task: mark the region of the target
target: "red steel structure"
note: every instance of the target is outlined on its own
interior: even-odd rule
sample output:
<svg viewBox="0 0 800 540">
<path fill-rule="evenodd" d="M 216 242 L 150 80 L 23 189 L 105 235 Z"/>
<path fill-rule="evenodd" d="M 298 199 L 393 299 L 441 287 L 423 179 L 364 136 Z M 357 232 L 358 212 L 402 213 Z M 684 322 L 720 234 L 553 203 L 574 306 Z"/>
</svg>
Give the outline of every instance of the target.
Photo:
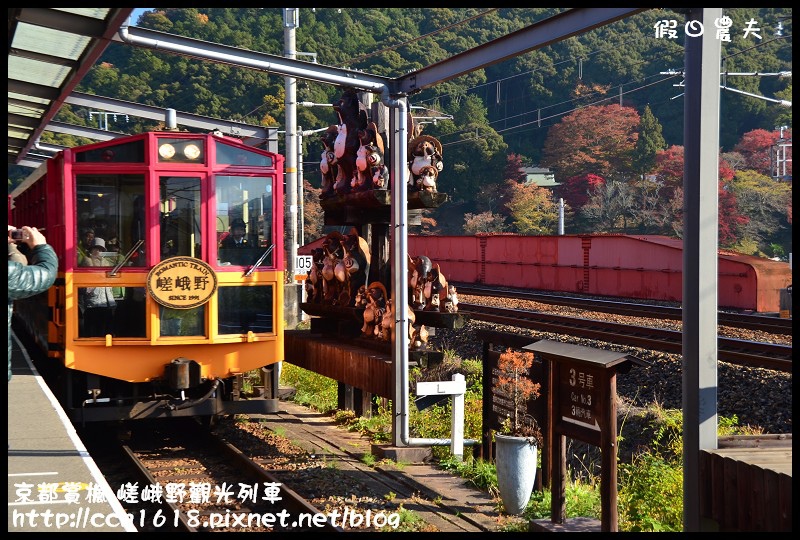
<svg viewBox="0 0 800 540">
<path fill-rule="evenodd" d="M 438 264 L 449 281 L 651 300 L 682 301 L 682 241 L 662 236 L 648 235 L 591 235 L 523 236 L 507 234 L 469 236 L 408 236 L 408 247 L 410 256 L 425 255 Z M 791 284 L 791 270 L 788 263 L 720 250 L 718 262 L 718 302 L 720 307 L 766 312 L 779 312 L 780 291 Z"/>
</svg>

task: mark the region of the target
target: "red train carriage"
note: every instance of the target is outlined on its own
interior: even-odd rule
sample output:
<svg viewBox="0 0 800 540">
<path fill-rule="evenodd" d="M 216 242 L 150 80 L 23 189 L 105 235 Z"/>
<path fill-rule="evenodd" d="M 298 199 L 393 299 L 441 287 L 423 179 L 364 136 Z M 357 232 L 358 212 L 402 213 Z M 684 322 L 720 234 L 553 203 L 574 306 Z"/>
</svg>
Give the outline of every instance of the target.
<svg viewBox="0 0 800 540">
<path fill-rule="evenodd" d="M 66 411 L 77 421 L 97 421 L 179 416 L 203 416 L 276 411 L 277 378 L 271 372 L 283 358 L 283 156 L 242 144 L 237 138 L 179 132 L 150 132 L 65 150 L 54 156 L 11 194 L 11 224 L 39 226 L 59 256 L 58 280 L 48 292 L 15 305 L 15 327 L 28 333 L 49 356 L 45 368 L 59 370 L 57 391 Z M 265 390 L 248 397 L 243 390 L 243 374 L 263 367 Z"/>
</svg>

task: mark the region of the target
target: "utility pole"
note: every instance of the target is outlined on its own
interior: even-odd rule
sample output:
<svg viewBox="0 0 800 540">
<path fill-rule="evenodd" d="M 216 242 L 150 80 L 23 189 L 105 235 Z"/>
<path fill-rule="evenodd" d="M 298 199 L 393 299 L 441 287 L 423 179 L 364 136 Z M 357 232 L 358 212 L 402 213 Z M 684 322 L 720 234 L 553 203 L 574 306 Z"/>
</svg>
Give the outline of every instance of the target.
<svg viewBox="0 0 800 540">
<path fill-rule="evenodd" d="M 779 138 L 773 146 L 771 156 L 772 166 L 771 166 L 773 178 L 782 181 L 791 181 L 791 175 L 789 175 L 787 166 L 792 160 L 790 153 L 787 153 L 787 149 L 792 147 L 792 142 L 791 138 L 785 139 L 785 132 L 789 126 L 779 126 L 780 134 Z"/>
<path fill-rule="evenodd" d="M 129 120 L 129 115 L 120 113 L 97 111 L 90 111 L 88 115 L 90 122 L 96 114 L 98 116 L 99 124 L 98 128 L 105 131 L 109 131 L 109 117 L 112 117 L 115 122 L 118 120 L 118 115 L 125 118 L 126 124 Z"/>
<path fill-rule="evenodd" d="M 298 203 L 299 209 L 298 224 L 298 238 L 301 245 L 305 245 L 304 228 L 304 186 L 303 188 L 304 178 L 303 149 L 303 137 L 310 136 L 328 129 L 327 127 L 313 130 L 302 130 L 300 126 L 297 126 L 298 152 L 298 165 L 297 169 L 298 187 Z"/>
<path fill-rule="evenodd" d="M 300 304 L 302 300 L 303 288 L 295 279 L 298 247 L 297 235 L 298 231 L 298 196 L 297 177 L 298 143 L 296 109 L 297 105 L 296 100 L 297 89 L 296 78 L 288 76 L 285 79 L 285 172 L 286 210 L 284 222 L 286 265 L 286 274 L 287 282 L 284 286 L 284 303 L 287 328 L 293 328 L 301 319 Z M 296 59 L 296 30 L 299 25 L 299 8 L 283 8 L 285 58 Z M 280 363 L 277 370 L 277 377 L 280 378 Z"/>
<path fill-rule="evenodd" d="M 285 159 L 286 204 L 288 208 L 288 219 L 286 223 L 286 230 L 288 239 L 287 254 L 287 274 L 294 284 L 295 267 L 298 247 L 297 240 L 297 221 L 298 215 L 297 192 L 297 163 L 298 149 L 296 127 L 296 95 L 297 91 L 296 78 L 292 77 L 285 77 L 285 120 L 286 126 L 285 141 L 286 145 Z M 296 59 L 296 29 L 299 25 L 299 8 L 284 8 L 284 37 L 285 57 L 291 59 Z"/>
</svg>

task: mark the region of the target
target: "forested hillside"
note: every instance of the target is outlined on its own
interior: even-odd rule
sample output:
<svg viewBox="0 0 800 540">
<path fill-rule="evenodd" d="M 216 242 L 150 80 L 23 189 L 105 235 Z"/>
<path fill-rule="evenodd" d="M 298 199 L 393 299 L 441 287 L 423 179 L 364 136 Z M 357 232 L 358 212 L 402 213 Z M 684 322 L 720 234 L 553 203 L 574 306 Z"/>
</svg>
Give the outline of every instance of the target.
<svg viewBox="0 0 800 540">
<path fill-rule="evenodd" d="M 425 133 L 437 137 L 443 145 L 446 169 L 441 176 L 440 190 L 450 193 L 452 204 L 427 222 L 427 232 L 463 232 L 465 215 L 493 214 L 485 217 L 508 230 L 521 232 L 510 207 L 492 208 L 486 204 L 487 193 L 513 199 L 505 187 L 509 158 L 529 166 L 552 166 L 560 183 L 589 174 L 598 175 L 607 190 L 657 173 L 658 153 L 683 144 L 682 70 L 684 63 L 685 15 L 677 11 L 654 9 L 441 84 L 409 97 L 409 103 L 452 118 L 425 125 Z M 356 69 L 383 76 L 397 76 L 448 58 L 556 14 L 566 8 L 300 8 L 296 51 L 315 54 L 320 64 Z M 277 75 L 112 43 L 99 64 L 83 79 L 80 91 L 198 114 L 284 128 L 284 78 Z M 723 153 L 735 151 L 747 133 L 791 125 L 791 109 L 777 105 L 776 100 L 791 100 L 791 8 L 740 8 L 723 10 L 731 41 L 722 41 L 722 84 L 739 91 L 722 91 L 720 139 Z M 277 55 L 284 55 L 283 8 L 167 8 L 148 11 L 134 25 Z M 573 135 L 563 128 L 565 118 L 591 107 L 603 108 L 615 105 L 630 121 L 631 148 L 620 148 L 608 163 L 621 170 L 567 169 L 559 161 L 569 162 L 571 157 L 552 153 L 561 143 L 551 137 L 556 125 L 562 139 Z M 598 220 L 576 207 L 568 208 L 572 229 L 596 227 L 605 219 L 611 231 L 674 233 L 674 213 L 636 218 L 632 230 L 623 211 L 619 220 L 609 222 L 601 207 Z M 331 103 L 342 90 L 329 85 L 298 81 L 298 102 Z M 315 129 L 336 123 L 331 107 L 299 108 L 298 123 L 304 129 Z M 304 139 L 307 177 L 313 187 L 320 186 L 315 167 L 321 147 L 317 138 Z M 86 111 L 65 106 L 58 120 L 89 125 Z M 109 129 L 131 132 L 154 127 L 132 116 L 127 123 L 119 121 Z M 676 21 L 675 38 L 657 36 L 658 21 Z M 543 201 L 539 210 L 548 224 L 553 212 Z M 54 135 L 51 142 L 71 145 L 82 142 Z M 673 188 L 652 204 L 666 205 L 675 192 Z M 755 241 L 762 248 L 770 243 L 762 229 Z M 732 247 L 748 236 L 740 231 L 728 242 Z M 791 250 L 791 232 L 776 242 Z M 516 193 L 517 215 L 523 198 L 537 196 Z M 784 213 L 783 226 L 790 225 L 791 207 Z M 645 146 L 642 131 L 652 136 Z"/>
</svg>

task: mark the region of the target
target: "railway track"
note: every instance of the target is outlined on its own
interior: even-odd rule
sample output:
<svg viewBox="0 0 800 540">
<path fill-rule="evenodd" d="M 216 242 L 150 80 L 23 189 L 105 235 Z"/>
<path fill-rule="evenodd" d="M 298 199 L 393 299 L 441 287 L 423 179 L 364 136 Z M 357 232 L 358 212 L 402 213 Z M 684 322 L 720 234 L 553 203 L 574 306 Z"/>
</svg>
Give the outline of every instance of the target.
<svg viewBox="0 0 800 540">
<path fill-rule="evenodd" d="M 562 334 L 566 333 L 573 336 L 673 353 L 682 353 L 682 333 L 677 331 L 645 327 L 566 316 L 548 314 L 535 311 L 494 307 L 461 302 L 459 306 L 459 312 L 469 315 L 472 319 L 491 322 L 546 332 Z M 748 367 L 757 367 L 792 373 L 792 346 L 720 337 L 718 341 L 718 358 L 722 361 Z"/>
<path fill-rule="evenodd" d="M 460 295 L 504 297 L 570 307 L 585 310 L 596 311 L 621 315 L 676 320 L 682 320 L 682 308 L 660 305 L 577 297 L 535 292 L 525 290 L 484 286 L 466 283 L 454 283 Z M 718 311 L 717 322 L 721 325 L 785 335 L 792 335 L 792 319 L 788 319 L 756 314 Z"/>
<path fill-rule="evenodd" d="M 144 425 L 136 425 L 130 441 L 120 445 L 115 453 L 126 462 L 122 470 L 136 477 L 124 482 L 117 480 L 124 495 L 121 501 L 141 531 L 166 532 L 343 532 L 342 528 L 290 487 L 279 480 L 237 448 L 209 432 L 191 419 L 151 423 L 143 430 Z M 148 501 L 154 504 L 142 506 L 146 498 L 159 499 Z M 93 456 L 109 450 L 94 449 Z"/>
<path fill-rule="evenodd" d="M 326 425 L 321 427 L 319 418 L 288 411 L 257 418 L 226 418 L 211 432 L 190 419 L 133 425 L 129 441 L 110 450 L 111 440 L 102 445 L 97 434 L 83 437 L 94 442 L 86 445 L 113 488 L 140 493 L 140 498 L 121 501 L 141 532 L 321 532 L 374 531 L 408 525 L 401 521 L 413 510 L 414 530 L 433 532 L 485 532 L 493 530 L 497 516 L 496 506 L 488 495 L 482 504 L 476 499 L 469 501 L 469 512 L 452 509 L 445 498 L 430 486 L 417 483 L 402 471 L 378 464 L 367 466 L 353 449 L 362 441 L 357 435 Z M 142 487 L 160 485 L 163 495 L 159 505 L 142 501 Z M 262 501 L 244 495 L 259 491 L 258 496 L 263 496 L 265 486 L 279 486 L 280 501 Z M 185 496 L 167 499 L 168 486 L 184 486 Z M 254 523 L 255 516 L 276 516 L 271 528 Z M 227 503 L 217 501 L 218 496 L 226 491 L 231 494 Z M 281 408 L 302 408 L 286 403 Z"/>
</svg>

